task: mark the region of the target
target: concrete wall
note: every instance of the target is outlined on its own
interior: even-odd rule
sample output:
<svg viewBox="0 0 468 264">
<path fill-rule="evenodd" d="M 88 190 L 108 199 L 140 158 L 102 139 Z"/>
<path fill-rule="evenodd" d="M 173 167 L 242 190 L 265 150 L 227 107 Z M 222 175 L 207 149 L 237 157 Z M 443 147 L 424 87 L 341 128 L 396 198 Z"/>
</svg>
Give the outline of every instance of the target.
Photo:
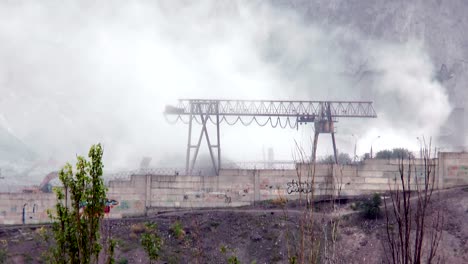
<svg viewBox="0 0 468 264">
<path fill-rule="evenodd" d="M 0 193 L 0 224 L 32 224 L 46 222 L 49 220 L 46 209 L 53 208 L 56 201 L 54 194 L 40 193 L 35 194 L 33 193 L 26 194 L 22 193 Z"/>
<path fill-rule="evenodd" d="M 468 153 L 458 153 L 447 152 L 443 153 L 439 153 L 438 166 L 438 173 L 440 176 L 439 182 L 442 188 L 446 188 L 463 185 L 468 185 Z"/>
<path fill-rule="evenodd" d="M 312 185 L 313 166 L 305 164 L 298 164 L 298 170 L 222 170 L 219 176 L 185 176 L 133 175 L 129 181 L 111 181 L 109 188 L 109 198 L 122 201 L 130 206 L 117 210 L 124 216 L 144 214 L 146 209 L 165 208 L 191 208 L 214 207 L 228 207 L 249 205 L 258 201 L 277 199 L 281 197 L 289 199 L 296 199 L 303 195 L 310 193 Z M 320 164 L 315 166 L 314 195 L 325 196 L 337 193 L 340 189 L 340 195 L 351 196 L 386 191 L 390 188 L 399 188 L 399 160 L 368 160 L 359 165 L 349 165 L 341 166 Z M 422 161 L 413 161 L 411 172 L 411 187 L 416 190 L 416 183 L 424 184 L 424 167 Z M 437 177 L 437 162 L 435 161 L 430 175 Z"/>
<path fill-rule="evenodd" d="M 295 199 L 310 192 L 312 184 L 313 167 L 306 164 L 298 164 L 296 170 L 222 170 L 219 176 L 189 176 L 133 175 L 130 180 L 118 180 L 110 181 L 106 198 L 117 200 L 120 204 L 112 209 L 108 217 L 121 217 L 142 215 L 166 208 L 234 207 L 253 204 L 258 201 L 282 198 Z M 399 160 L 368 160 L 358 165 L 333 166 L 329 165 L 319 165 L 315 166 L 314 195 L 330 195 L 340 190 L 340 194 L 344 196 L 351 196 L 386 191 L 390 188 L 398 188 L 399 170 Z M 46 209 L 54 207 L 55 199 L 54 194 L 32 194 L 12 193 L 10 194 L 0 194 L 0 224 L 23 224 L 23 207 L 25 207 L 25 223 L 48 222 Z M 439 159 L 433 161 L 432 174 L 436 179 L 436 188 L 444 188 L 468 184 L 468 153 L 439 153 Z M 412 164 L 411 177 L 412 189 L 417 188 L 416 183 L 424 184 L 424 165 L 422 160 L 415 160 Z"/>
<path fill-rule="evenodd" d="M 348 165 L 338 168 L 339 172 L 336 178 L 341 180 L 341 194 L 345 196 L 352 196 L 377 192 L 383 192 L 392 189 L 401 188 L 400 171 L 399 173 L 401 160 L 374 160 L 367 160 L 363 163 L 358 165 Z M 403 161 L 405 172 L 404 172 L 406 184 L 409 176 L 410 176 L 410 185 L 413 190 L 423 186 L 425 182 L 426 168 L 423 160 L 413 160 L 410 165 L 408 161 Z M 438 183 L 437 164 L 437 160 L 432 160 L 429 173 L 434 180 L 434 184 L 436 188 L 439 188 Z"/>
</svg>

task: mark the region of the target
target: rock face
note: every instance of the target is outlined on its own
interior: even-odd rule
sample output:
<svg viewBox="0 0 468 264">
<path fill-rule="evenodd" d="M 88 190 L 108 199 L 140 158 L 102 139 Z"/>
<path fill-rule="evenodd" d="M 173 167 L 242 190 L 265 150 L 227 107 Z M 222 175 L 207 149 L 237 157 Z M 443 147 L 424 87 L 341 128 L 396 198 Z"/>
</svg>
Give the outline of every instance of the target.
<svg viewBox="0 0 468 264">
<path fill-rule="evenodd" d="M 3 161 L 13 162 L 14 161 L 25 161 L 23 160 L 29 161 L 33 159 L 35 155 L 24 143 L 4 128 L 0 127 L 0 160 Z"/>
<path fill-rule="evenodd" d="M 324 26 L 338 26 L 360 31 L 363 35 L 380 40 L 403 43 L 412 40 L 422 42 L 438 71 L 434 75 L 445 87 L 450 98 L 453 109 L 451 116 L 441 134 L 441 138 L 447 145 L 458 146 L 465 145 L 467 136 L 464 124 L 468 122 L 468 116 L 465 110 L 468 93 L 468 38 L 465 32 L 468 27 L 468 2 L 463 0 L 420 0 L 416 1 L 396 0 L 389 1 L 385 0 L 355 0 L 343 1 L 339 0 L 321 1 L 289 0 L 291 1 L 272 0 L 273 4 L 283 8 L 290 8 L 301 14 L 307 21 Z"/>
<path fill-rule="evenodd" d="M 448 70 L 454 73 L 468 63 L 468 39 L 464 34 L 465 29 L 468 25 L 468 18 L 465 14 L 468 10 L 468 2 L 461 0 L 448 1 L 440 0 L 415 1 L 395 0 L 390 1 L 380 0 L 375 1 L 369 0 L 331 1 L 286 1 L 271 1 L 274 3 L 291 7 L 311 21 L 325 25 L 338 25 L 358 29 L 366 35 L 385 40 L 396 41 L 406 41 L 412 39 L 422 40 L 427 46 L 435 62 L 441 66 L 445 64 Z M 463 65 L 453 65 L 458 63 Z"/>
</svg>

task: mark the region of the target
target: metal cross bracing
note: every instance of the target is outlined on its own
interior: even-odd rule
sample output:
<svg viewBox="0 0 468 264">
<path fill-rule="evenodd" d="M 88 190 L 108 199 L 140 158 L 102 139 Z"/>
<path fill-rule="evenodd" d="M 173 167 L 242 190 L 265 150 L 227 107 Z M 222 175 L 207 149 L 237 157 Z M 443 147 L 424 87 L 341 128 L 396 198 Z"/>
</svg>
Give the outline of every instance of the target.
<svg viewBox="0 0 468 264">
<path fill-rule="evenodd" d="M 331 113 L 335 117 L 377 117 L 372 106 L 372 102 L 366 101 L 281 101 L 259 100 L 224 100 L 190 99 L 180 99 L 178 106 L 166 106 L 166 114 L 172 114 L 185 115 L 205 113 L 212 114 L 217 114 L 227 116 L 278 116 L 293 117 L 307 115 L 318 115 L 322 113 L 329 104 Z M 200 106 L 200 108 L 192 108 L 192 105 Z M 219 108 L 211 107 L 216 104 Z"/>
<path fill-rule="evenodd" d="M 337 163 L 337 153 L 336 149 L 334 124 L 340 118 L 376 118 L 376 114 L 371 101 L 295 101 L 273 100 L 224 100 L 202 99 L 181 99 L 176 106 L 168 105 L 163 114 L 177 116 L 173 123 L 180 121 L 189 125 L 186 164 L 186 172 L 188 176 L 194 168 L 203 137 L 206 139 L 214 170 L 219 174 L 221 164 L 220 124 L 225 123 L 229 125 L 240 123 L 246 126 L 254 123 L 260 126 L 270 125 L 274 127 L 288 128 L 298 128 L 298 124 L 314 123 L 314 144 L 312 152 L 312 162 L 315 161 L 318 138 L 319 133 L 331 133 L 335 159 Z M 192 144 L 192 133 L 195 123 L 201 125 L 201 130 L 196 144 Z M 208 121 L 216 127 L 216 136 L 213 143 L 208 133 Z M 193 148 L 195 150 L 191 158 Z"/>
</svg>

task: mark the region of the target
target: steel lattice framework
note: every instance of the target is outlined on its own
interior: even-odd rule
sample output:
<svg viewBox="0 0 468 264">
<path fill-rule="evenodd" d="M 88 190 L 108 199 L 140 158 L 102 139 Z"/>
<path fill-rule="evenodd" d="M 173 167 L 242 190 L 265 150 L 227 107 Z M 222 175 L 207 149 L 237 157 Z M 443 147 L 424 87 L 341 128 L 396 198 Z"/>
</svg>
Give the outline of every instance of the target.
<svg viewBox="0 0 468 264">
<path fill-rule="evenodd" d="M 272 127 L 291 128 L 297 128 L 299 124 L 314 123 L 315 127 L 314 147 L 312 158 L 314 162 L 319 133 L 331 133 L 335 157 L 335 161 L 337 161 L 336 147 L 334 133 L 334 123 L 340 118 L 377 118 L 376 113 L 370 101 L 294 101 L 272 100 L 223 100 L 201 99 L 181 99 L 176 106 L 168 105 L 165 110 L 165 115 L 177 116 L 173 123 L 180 121 L 189 124 L 189 130 L 187 150 L 186 173 L 190 174 L 194 167 L 201 143 L 205 135 L 214 169 L 218 174 L 221 167 L 221 152 L 219 131 L 221 122 L 232 126 L 238 123 L 248 126 L 253 123 L 262 126 L 271 125 Z M 192 145 L 192 128 L 195 122 L 202 126 L 199 138 L 196 145 Z M 216 126 L 216 141 L 212 145 L 207 128 L 208 120 Z M 196 149 L 191 161 L 191 149 Z M 217 152 L 216 159 L 214 152 L 215 148 Z"/>
<path fill-rule="evenodd" d="M 215 100 L 193 99 L 181 99 L 176 107 L 170 106 L 166 106 L 166 114 L 188 115 L 193 114 L 205 114 L 231 116 L 269 116 L 292 117 L 307 115 L 319 115 L 329 106 L 333 117 L 376 117 L 376 114 L 372 106 L 372 102 L 366 101 L 280 101 L 258 100 Z M 193 108 L 192 105 L 199 105 L 200 107 Z M 216 104 L 216 108 L 211 107 Z"/>
</svg>

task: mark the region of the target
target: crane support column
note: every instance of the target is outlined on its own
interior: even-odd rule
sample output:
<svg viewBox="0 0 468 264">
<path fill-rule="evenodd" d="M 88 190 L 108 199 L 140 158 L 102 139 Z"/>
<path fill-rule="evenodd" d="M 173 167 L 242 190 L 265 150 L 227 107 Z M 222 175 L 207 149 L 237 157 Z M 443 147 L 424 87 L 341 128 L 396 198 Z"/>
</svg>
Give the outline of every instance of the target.
<svg viewBox="0 0 468 264">
<path fill-rule="evenodd" d="M 219 116 L 218 114 L 215 122 L 216 128 L 216 134 L 217 134 L 215 143 L 213 145 L 208 130 L 208 123 L 213 121 L 209 113 L 214 109 L 218 108 L 217 103 L 210 103 L 202 105 L 203 104 L 193 104 L 190 106 L 189 125 L 189 136 L 187 148 L 186 165 L 186 175 L 192 175 L 194 170 L 203 138 L 206 140 L 213 168 L 216 175 L 219 175 L 220 167 L 221 164 L 220 159 L 220 155 Z M 196 145 L 192 145 L 192 135 L 193 123 L 198 120 L 197 115 L 200 119 L 201 128 L 199 136 Z M 190 156 L 193 148 L 194 150 L 193 157 Z M 215 154 L 214 149 L 217 148 L 217 152 Z"/>
</svg>

